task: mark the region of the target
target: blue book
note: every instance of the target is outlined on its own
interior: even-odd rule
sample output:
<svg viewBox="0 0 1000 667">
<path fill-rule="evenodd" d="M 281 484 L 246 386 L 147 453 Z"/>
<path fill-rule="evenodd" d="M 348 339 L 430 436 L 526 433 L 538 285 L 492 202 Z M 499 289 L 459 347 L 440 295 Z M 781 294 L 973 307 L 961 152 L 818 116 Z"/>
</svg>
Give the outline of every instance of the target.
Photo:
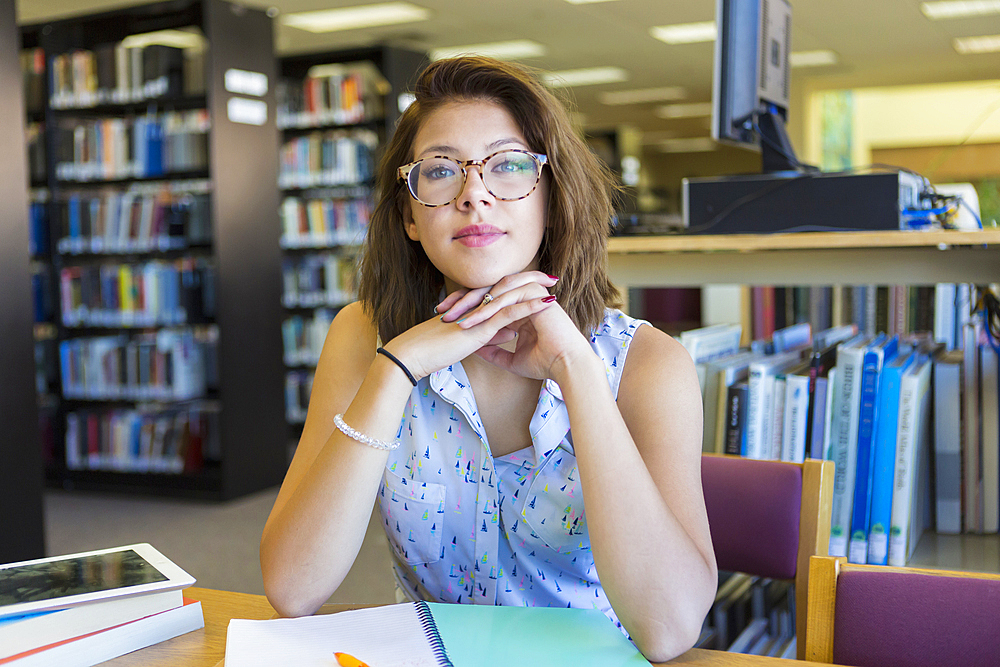
<svg viewBox="0 0 1000 667">
<path fill-rule="evenodd" d="M 874 450 L 874 437 L 876 432 L 879 383 L 884 362 L 895 357 L 898 347 L 898 337 L 888 338 L 883 334 L 864 350 L 862 365 L 860 400 L 856 460 L 856 471 L 848 557 L 849 562 L 864 564 L 867 560 L 867 540 L 870 517 L 870 503 L 873 480 Z"/>
<path fill-rule="evenodd" d="M 907 352 L 903 352 L 890 362 L 884 364 L 879 388 L 878 407 L 878 417 L 875 440 L 868 542 L 867 564 L 887 565 L 889 532 L 891 518 L 893 485 L 896 459 L 900 390 L 902 376 L 918 355 Z"/>
<path fill-rule="evenodd" d="M 80 198 L 78 194 L 73 194 L 68 199 L 67 205 L 68 207 L 68 226 L 69 238 L 74 239 L 81 239 L 81 233 Z"/>
</svg>

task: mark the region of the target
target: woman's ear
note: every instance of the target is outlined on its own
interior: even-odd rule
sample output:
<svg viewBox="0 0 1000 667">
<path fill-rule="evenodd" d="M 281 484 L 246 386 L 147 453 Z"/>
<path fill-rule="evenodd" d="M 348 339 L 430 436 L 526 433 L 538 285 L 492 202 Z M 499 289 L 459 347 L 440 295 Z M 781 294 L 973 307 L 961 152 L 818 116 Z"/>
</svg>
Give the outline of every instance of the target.
<svg viewBox="0 0 1000 667">
<path fill-rule="evenodd" d="M 413 241 L 419 242 L 419 234 L 417 226 L 413 219 L 412 210 L 408 205 L 404 210 L 404 228 L 408 237 Z"/>
</svg>

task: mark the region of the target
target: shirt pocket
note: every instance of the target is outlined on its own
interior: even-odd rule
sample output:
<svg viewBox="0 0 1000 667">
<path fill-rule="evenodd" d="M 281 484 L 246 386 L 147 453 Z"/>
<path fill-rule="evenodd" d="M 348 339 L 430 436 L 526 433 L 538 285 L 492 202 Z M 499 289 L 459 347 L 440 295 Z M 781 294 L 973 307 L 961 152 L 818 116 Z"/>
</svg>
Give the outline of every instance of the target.
<svg viewBox="0 0 1000 667">
<path fill-rule="evenodd" d="M 446 488 L 444 484 L 414 481 L 400 476 L 386 468 L 379 492 L 379 507 L 389 540 L 397 556 L 410 565 L 437 562 L 440 558 Z"/>
<path fill-rule="evenodd" d="M 544 461 L 541 468 L 529 487 L 521 516 L 532 531 L 548 547 L 560 553 L 566 553 L 590 549 L 589 534 L 587 530 L 582 491 L 575 456 L 559 448 Z"/>
</svg>

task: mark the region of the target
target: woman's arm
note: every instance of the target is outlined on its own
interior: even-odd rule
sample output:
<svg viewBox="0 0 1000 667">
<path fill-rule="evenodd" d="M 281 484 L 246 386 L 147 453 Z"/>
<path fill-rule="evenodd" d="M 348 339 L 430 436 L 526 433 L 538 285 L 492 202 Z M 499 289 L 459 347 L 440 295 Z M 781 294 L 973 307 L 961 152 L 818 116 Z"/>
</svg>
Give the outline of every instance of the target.
<svg viewBox="0 0 1000 667">
<path fill-rule="evenodd" d="M 301 439 L 263 531 L 260 554 L 265 590 L 272 605 L 283 616 L 311 615 L 336 590 L 350 569 L 364 539 L 387 453 L 345 437 L 334 425 L 334 414 L 344 413 L 344 421 L 357 430 L 384 441 L 391 441 L 412 386 L 401 370 L 380 354 L 376 359 L 376 331 L 357 303 L 340 310 L 329 331 L 315 374 L 307 418 Z"/>
<path fill-rule="evenodd" d="M 553 373 L 566 401 L 581 478 L 592 550 L 601 583 L 618 617 L 643 653 L 653 661 L 666 661 L 694 645 L 717 588 L 717 571 L 706 514 L 700 474 L 702 422 L 701 396 L 693 362 L 680 344 L 652 327 L 637 327 L 626 361 L 616 403 L 611 394 L 601 359 L 577 346 L 554 365 Z"/>
</svg>

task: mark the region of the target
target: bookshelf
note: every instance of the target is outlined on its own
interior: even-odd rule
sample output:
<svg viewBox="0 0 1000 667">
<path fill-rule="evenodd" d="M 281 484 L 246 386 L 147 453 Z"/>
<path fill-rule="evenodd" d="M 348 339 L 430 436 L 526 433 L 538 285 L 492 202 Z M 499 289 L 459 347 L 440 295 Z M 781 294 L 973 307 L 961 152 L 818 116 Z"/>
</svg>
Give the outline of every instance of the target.
<svg viewBox="0 0 1000 667">
<path fill-rule="evenodd" d="M 428 62 L 424 54 L 387 46 L 288 56 L 279 61 L 278 120 L 281 147 L 278 182 L 281 193 L 281 234 L 284 319 L 282 323 L 285 368 L 285 413 L 290 426 L 291 446 L 297 441 L 305 416 L 315 366 L 332 318 L 340 307 L 356 299 L 355 279 L 356 259 L 374 202 L 373 191 L 374 166 L 381 148 L 390 137 L 417 75 Z"/>
<path fill-rule="evenodd" d="M 948 231 L 914 232 L 805 233 L 776 235 L 696 235 L 615 237 L 609 241 L 609 267 L 612 280 L 620 289 L 647 287 L 699 286 L 718 284 L 767 285 L 925 284 L 942 283 L 995 283 L 1000 277 L 1000 231 Z M 1000 568 L 1000 539 L 994 535 L 944 535 L 928 531 L 922 535 L 909 564 L 915 566 L 995 572 Z"/>
<path fill-rule="evenodd" d="M 842 284 L 926 284 L 938 282 L 995 282 L 1000 271 L 1000 230 L 983 231 L 873 232 L 834 232 L 762 235 L 696 235 L 615 237 L 609 241 L 609 267 L 612 279 L 620 289 L 635 287 L 698 286 L 705 284 L 819 285 Z"/>
<path fill-rule="evenodd" d="M 23 29 L 25 47 L 34 34 L 47 66 L 45 105 L 38 117 L 44 127 L 49 243 L 44 257 L 54 276 L 55 321 L 45 328 L 57 343 L 56 377 L 47 400 L 55 402 L 54 443 L 45 467 L 48 483 L 65 488 L 228 499 L 281 483 L 285 468 L 279 297 L 281 290 L 276 163 L 268 157 L 278 153 L 275 119 L 273 28 L 267 13 L 218 0 L 171 0 L 62 20 Z"/>
<path fill-rule="evenodd" d="M 33 311 L 30 295 L 31 270 L 26 250 L 29 242 L 27 184 L 29 178 L 23 153 L 9 149 L 0 159 L 0 232 L 4 241 L 0 245 L 0 275 L 6 288 L 0 292 L 0 306 L 4 315 L 0 322 L 0 335 L 4 341 L 0 351 L 0 442 L 0 507 L 6 508 L 0 515 L 0 563 L 44 557 L 43 467 L 38 435 L 38 413 L 34 399 Z M 22 40 L 16 27 L 14 0 L 0 0 L 0 84 L 7 93 L 0 104 L 0 139 L 5 146 L 14 147 L 24 144 L 25 102 L 22 95 L 21 70 L 18 57 Z"/>
</svg>

